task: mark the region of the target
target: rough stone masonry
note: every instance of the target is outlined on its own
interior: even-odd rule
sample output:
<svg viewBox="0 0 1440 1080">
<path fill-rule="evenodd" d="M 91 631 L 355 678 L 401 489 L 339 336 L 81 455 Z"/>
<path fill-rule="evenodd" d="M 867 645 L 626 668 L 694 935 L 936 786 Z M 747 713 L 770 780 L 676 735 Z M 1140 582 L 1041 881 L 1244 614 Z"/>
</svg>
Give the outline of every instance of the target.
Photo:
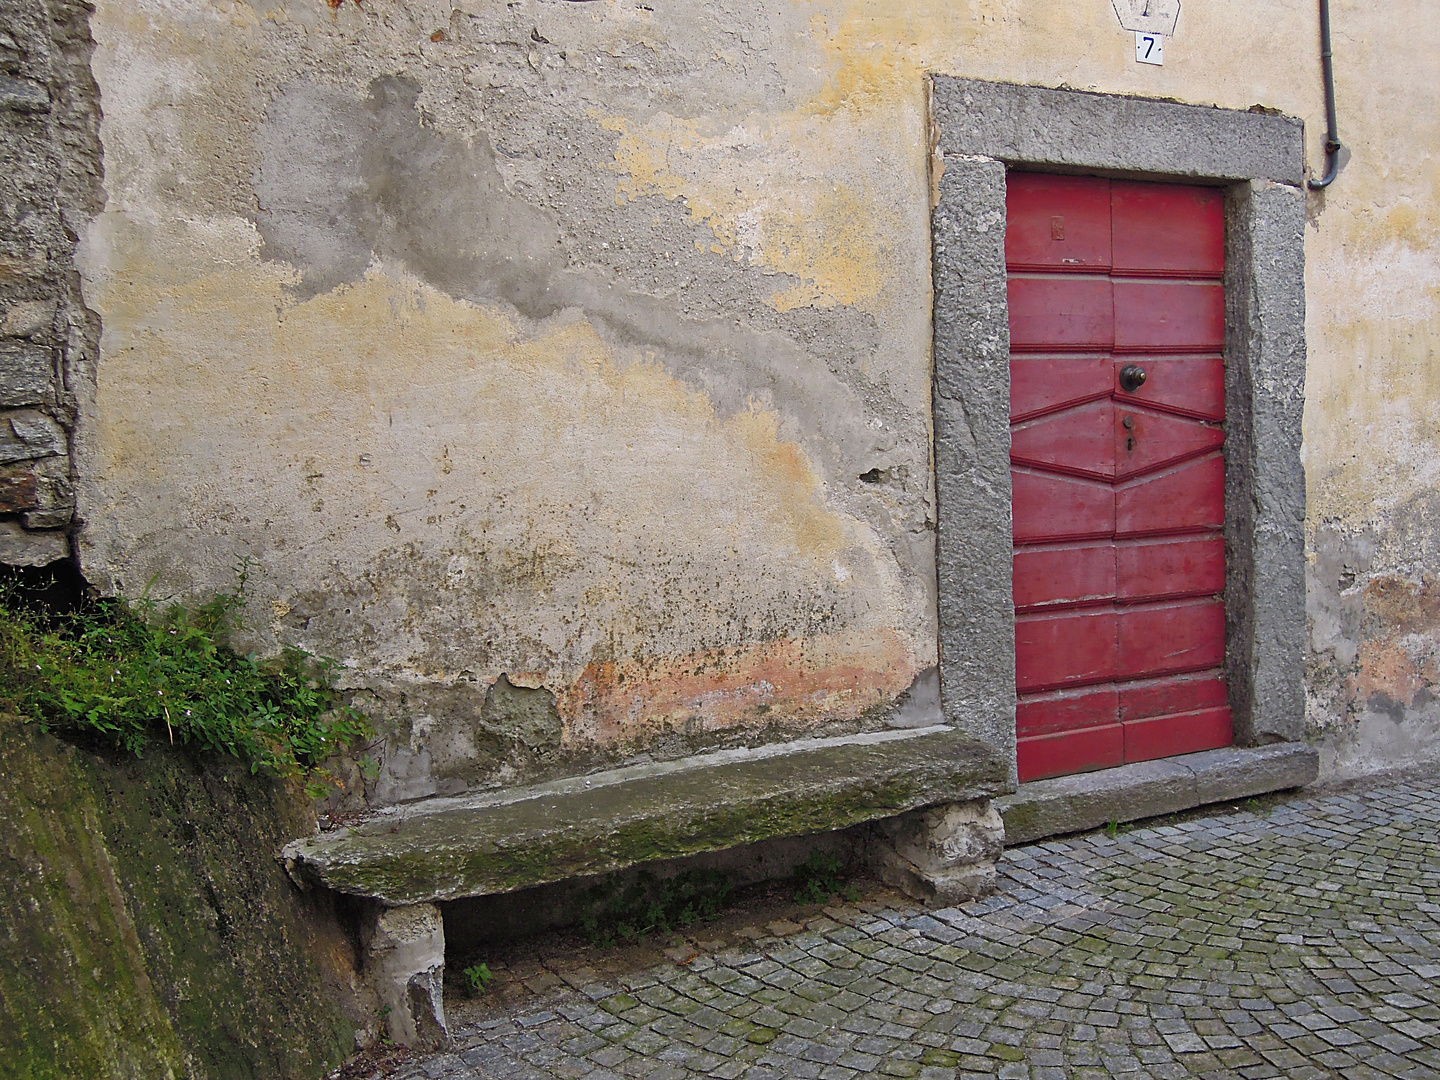
<svg viewBox="0 0 1440 1080">
<path fill-rule="evenodd" d="M 74 259 L 77 241 L 102 203 L 98 91 L 90 69 L 89 5 L 67 0 L 3 0 L 0 4 L 0 411 L 0 564 L 41 567 L 69 556 L 75 505 L 70 442 L 78 410 L 77 395 L 92 391 L 99 338 L 99 318 L 84 305 Z"/>
</svg>

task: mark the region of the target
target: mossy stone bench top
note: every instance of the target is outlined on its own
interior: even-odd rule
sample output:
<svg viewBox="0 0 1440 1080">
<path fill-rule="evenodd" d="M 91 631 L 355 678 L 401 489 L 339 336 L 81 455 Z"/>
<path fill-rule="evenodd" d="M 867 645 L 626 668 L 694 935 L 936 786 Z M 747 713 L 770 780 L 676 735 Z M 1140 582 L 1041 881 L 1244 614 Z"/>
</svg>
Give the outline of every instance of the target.
<svg viewBox="0 0 1440 1080">
<path fill-rule="evenodd" d="M 656 859 L 679 857 L 777 837 L 828 831 L 926 806 L 1000 794 L 1007 789 L 1008 767 L 994 750 L 948 726 L 932 726 L 723 751 L 673 761 L 645 764 L 499 792 L 428 799 L 381 810 L 363 823 L 291 842 L 281 854 L 294 880 L 397 905 L 498 893 L 582 875 L 597 874 Z"/>
</svg>

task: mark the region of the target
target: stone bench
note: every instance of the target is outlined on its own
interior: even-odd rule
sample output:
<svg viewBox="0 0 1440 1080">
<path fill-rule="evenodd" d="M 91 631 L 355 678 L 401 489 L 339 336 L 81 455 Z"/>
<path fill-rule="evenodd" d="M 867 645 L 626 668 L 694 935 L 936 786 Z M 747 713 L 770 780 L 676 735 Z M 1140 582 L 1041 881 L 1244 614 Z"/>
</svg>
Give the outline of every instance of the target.
<svg viewBox="0 0 1440 1080">
<path fill-rule="evenodd" d="M 1008 789 L 1008 766 L 994 750 L 947 726 L 931 726 L 715 752 L 672 761 L 637 765 L 503 791 L 431 798 L 378 810 L 361 823 L 293 841 L 281 853 L 288 873 L 302 887 L 322 887 L 377 901 L 367 933 L 368 967 L 387 1006 L 391 1038 L 409 1045 L 443 1039 L 443 922 L 437 902 L 498 893 L 776 838 L 819 833 L 877 820 L 872 856 L 886 880 L 928 901 L 956 902 L 988 890 L 1003 843 L 1003 825 L 987 799 Z"/>
</svg>

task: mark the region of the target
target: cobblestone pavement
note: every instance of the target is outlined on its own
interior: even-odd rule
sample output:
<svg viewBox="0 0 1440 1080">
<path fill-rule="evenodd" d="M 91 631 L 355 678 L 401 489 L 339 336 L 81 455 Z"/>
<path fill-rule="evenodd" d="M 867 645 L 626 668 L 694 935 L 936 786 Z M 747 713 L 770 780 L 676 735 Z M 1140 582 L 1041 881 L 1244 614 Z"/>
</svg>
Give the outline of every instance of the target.
<svg viewBox="0 0 1440 1080">
<path fill-rule="evenodd" d="M 732 1078 L 997 1077 L 1009 1080 L 1121 1077 L 1440 1078 L 1440 792 L 1389 786 L 1283 802 L 1264 809 L 1032 845 L 1006 852 L 999 895 L 960 907 L 928 911 L 900 904 L 827 907 L 825 916 L 718 952 L 649 968 L 617 983 L 585 969 L 561 972 L 565 983 L 522 1004 L 496 1009 L 459 1029 L 453 1050 L 399 1066 L 394 1080 L 429 1078 Z"/>
</svg>

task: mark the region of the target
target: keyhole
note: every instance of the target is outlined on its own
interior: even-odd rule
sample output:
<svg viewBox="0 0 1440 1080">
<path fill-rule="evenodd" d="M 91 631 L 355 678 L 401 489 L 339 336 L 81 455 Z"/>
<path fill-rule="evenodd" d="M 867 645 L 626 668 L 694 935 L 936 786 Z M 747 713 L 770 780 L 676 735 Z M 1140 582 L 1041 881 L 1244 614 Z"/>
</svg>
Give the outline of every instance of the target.
<svg viewBox="0 0 1440 1080">
<path fill-rule="evenodd" d="M 1129 432 L 1133 432 L 1135 424 L 1134 417 L 1129 415 L 1125 415 L 1122 420 L 1123 427 Z M 1135 439 L 1132 433 L 1126 440 L 1126 448 L 1127 452 L 1133 451 L 1135 447 Z"/>
</svg>

